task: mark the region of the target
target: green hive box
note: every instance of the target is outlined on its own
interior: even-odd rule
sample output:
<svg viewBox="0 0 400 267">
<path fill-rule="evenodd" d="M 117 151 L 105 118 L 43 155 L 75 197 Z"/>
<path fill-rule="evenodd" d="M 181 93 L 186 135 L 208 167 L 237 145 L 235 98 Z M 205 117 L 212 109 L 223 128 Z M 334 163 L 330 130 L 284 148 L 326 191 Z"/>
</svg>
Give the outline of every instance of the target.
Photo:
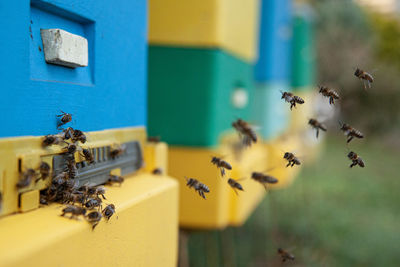
<svg viewBox="0 0 400 267">
<path fill-rule="evenodd" d="M 216 146 L 222 133 L 227 130 L 231 129 L 231 124 L 236 118 L 248 119 L 250 114 L 250 104 L 253 97 L 252 66 L 219 49 L 202 49 L 150 46 L 149 50 L 148 83 L 148 131 L 150 135 L 160 136 L 162 140 L 173 145 L 208 147 Z"/>
<path fill-rule="evenodd" d="M 310 6 L 306 4 L 298 4 L 295 9 L 295 14 L 293 22 L 293 32 L 292 55 L 292 63 L 291 86 L 296 88 L 296 90 L 307 90 L 315 83 L 315 49 L 314 44 L 313 21 L 314 14 Z"/>
<path fill-rule="evenodd" d="M 259 131 L 264 140 L 270 140 L 277 137 L 285 131 L 289 124 L 289 104 L 284 101 L 281 97 L 282 96 L 281 91 L 289 91 L 289 86 L 284 83 L 258 83 L 255 90 L 254 105 L 252 105 L 252 118 L 260 128 Z"/>
</svg>

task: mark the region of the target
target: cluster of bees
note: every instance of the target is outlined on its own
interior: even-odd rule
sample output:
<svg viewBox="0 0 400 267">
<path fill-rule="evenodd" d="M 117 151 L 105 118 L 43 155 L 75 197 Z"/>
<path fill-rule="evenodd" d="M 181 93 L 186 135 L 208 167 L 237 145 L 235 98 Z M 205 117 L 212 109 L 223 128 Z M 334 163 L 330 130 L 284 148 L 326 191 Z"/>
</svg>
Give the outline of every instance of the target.
<svg viewBox="0 0 400 267">
<path fill-rule="evenodd" d="M 108 204 L 103 209 L 103 200 L 106 200 L 105 194 L 107 190 L 102 186 L 96 186 L 88 184 L 79 186 L 79 182 L 75 179 L 77 175 L 77 167 L 74 154 L 78 151 L 89 165 L 94 163 L 94 157 L 90 149 L 81 148 L 80 144 L 84 144 L 87 140 L 86 136 L 82 131 L 69 127 L 58 134 L 54 135 L 47 135 L 43 137 L 42 146 L 47 147 L 53 145 L 64 145 L 63 150 L 66 160 L 65 168 L 59 174 L 54 174 L 50 172 L 51 169 L 49 164 L 42 161 L 36 170 L 31 168 L 22 173 L 20 179 L 16 185 L 17 189 L 28 187 L 33 181 L 36 183 L 41 180 L 51 177 L 51 181 L 50 186 L 40 192 L 40 204 L 45 205 L 54 202 L 67 205 L 62 211 L 61 217 L 70 214 L 70 219 L 76 219 L 81 215 L 91 224 L 93 230 L 103 218 L 110 219 L 115 212 L 115 204 Z M 58 129 L 65 124 L 72 120 L 72 115 L 61 111 L 59 118 Z M 121 184 L 124 180 L 123 176 L 110 175 L 107 184 Z M 124 148 L 119 147 L 110 149 L 110 155 L 113 159 L 124 152 Z"/>
<path fill-rule="evenodd" d="M 232 127 L 238 132 L 243 147 L 250 147 L 252 144 L 257 142 L 257 136 L 252 126 L 247 122 L 241 119 L 238 119 L 232 123 Z M 185 177 L 187 187 L 195 189 L 202 198 L 206 199 L 205 194 L 211 192 L 208 186 L 194 178 Z M 278 179 L 272 176 L 262 172 L 252 172 L 251 179 L 263 185 L 267 191 L 267 184 L 274 184 L 278 182 Z M 344 133 L 347 138 L 347 143 L 349 143 L 355 138 L 363 138 L 364 136 L 360 131 L 345 123 L 339 122 L 340 126 L 340 130 Z M 289 92 L 281 92 L 282 94 L 281 99 L 290 104 L 290 111 L 298 104 L 300 105 L 305 103 L 304 99 Z M 336 100 L 340 98 L 338 93 L 336 91 L 325 86 L 319 86 L 319 93 L 323 96 L 329 99 L 329 104 L 334 105 Z M 357 68 L 354 75 L 362 81 L 365 89 L 370 88 L 374 80 L 372 75 L 358 68 Z M 211 160 L 212 164 L 219 168 L 222 177 L 226 176 L 226 170 L 232 170 L 232 165 L 223 159 L 214 156 Z M 286 167 L 292 167 L 296 165 L 301 165 L 301 162 L 297 156 L 291 152 L 284 152 L 283 157 L 287 162 Z M 312 128 L 316 130 L 316 138 L 318 138 L 320 130 L 323 131 L 327 131 L 327 127 L 316 119 L 312 118 L 307 122 Z M 355 152 L 351 151 L 347 156 L 352 162 L 350 166 L 351 168 L 357 165 L 361 167 L 365 166 L 364 161 Z M 228 178 L 227 184 L 238 194 L 238 191 L 244 191 L 243 186 L 236 180 L 232 178 Z M 294 255 L 279 247 L 278 253 L 281 257 L 282 262 L 295 259 Z"/>
</svg>

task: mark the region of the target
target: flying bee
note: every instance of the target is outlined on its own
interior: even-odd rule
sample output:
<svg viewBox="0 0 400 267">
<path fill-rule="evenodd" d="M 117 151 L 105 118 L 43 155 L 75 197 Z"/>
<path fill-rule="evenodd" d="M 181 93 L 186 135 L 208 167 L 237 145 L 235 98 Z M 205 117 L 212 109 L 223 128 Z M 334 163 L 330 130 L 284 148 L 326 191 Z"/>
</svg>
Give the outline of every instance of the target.
<svg viewBox="0 0 400 267">
<path fill-rule="evenodd" d="M 82 215 L 84 216 L 86 214 L 86 210 L 85 208 L 72 205 L 70 205 L 68 206 L 62 210 L 62 214 L 59 216 L 65 216 L 65 214 L 69 213 L 71 214 L 70 219 L 77 218 L 77 216 Z"/>
<path fill-rule="evenodd" d="M 119 146 L 111 149 L 109 153 L 112 159 L 113 159 L 123 154 L 124 153 L 126 149 L 125 145 L 121 145 L 123 146 Z"/>
<path fill-rule="evenodd" d="M 340 130 L 341 129 L 347 137 L 347 143 L 349 143 L 354 137 L 359 138 L 363 138 L 364 136 L 360 131 L 356 129 L 345 123 L 342 124 L 340 121 L 339 123 L 341 126 Z"/>
<path fill-rule="evenodd" d="M 23 173 L 22 174 L 20 179 L 16 185 L 17 188 L 20 189 L 26 187 L 28 187 L 31 183 L 33 179 L 34 181 L 36 176 L 36 172 L 34 169 L 30 168 Z"/>
<path fill-rule="evenodd" d="M 163 174 L 163 170 L 160 168 L 155 168 L 152 172 L 152 174 L 157 175 L 162 175 Z"/>
<path fill-rule="evenodd" d="M 244 136 L 243 137 L 243 142 L 244 146 L 251 146 L 252 143 L 256 143 L 257 141 L 257 136 L 255 132 L 250 125 L 250 124 L 245 121 L 241 119 L 238 119 L 232 123 L 232 127 L 238 131 L 240 137 Z"/>
<path fill-rule="evenodd" d="M 102 214 L 98 211 L 91 211 L 86 217 L 87 221 L 92 224 L 92 230 L 96 229 L 95 228 L 101 220 L 102 218 Z"/>
<path fill-rule="evenodd" d="M 268 175 L 265 174 L 260 172 L 252 172 L 251 178 L 256 181 L 260 183 L 264 186 L 265 190 L 267 190 L 267 184 L 274 184 L 278 182 L 278 178 L 277 180 L 275 177 Z"/>
<path fill-rule="evenodd" d="M 211 163 L 217 166 L 218 169 L 219 167 L 221 174 L 221 176 L 224 177 L 225 173 L 225 169 L 230 170 L 232 170 L 232 166 L 226 161 L 225 161 L 220 158 L 214 156 L 211 160 Z"/>
<path fill-rule="evenodd" d="M 185 177 L 186 181 L 187 181 L 186 185 L 190 188 L 192 188 L 193 187 L 195 191 L 197 191 L 202 198 L 206 199 L 204 193 L 209 193 L 210 191 L 209 187 L 204 184 L 193 178 L 189 178 Z"/>
<path fill-rule="evenodd" d="M 151 136 L 147 138 L 148 142 L 159 143 L 160 141 L 160 136 L 156 136 L 152 137 Z"/>
<path fill-rule="evenodd" d="M 84 205 L 87 209 L 93 209 L 97 207 L 101 208 L 102 201 L 101 198 L 97 197 L 95 198 L 88 198 Z"/>
<path fill-rule="evenodd" d="M 320 93 L 324 96 L 329 98 L 329 104 L 335 104 L 334 101 L 338 99 L 339 99 L 339 94 L 335 91 L 333 89 L 329 89 L 328 87 L 323 86 L 319 86 L 319 93 Z"/>
<path fill-rule="evenodd" d="M 57 145 L 63 142 L 63 138 L 57 135 L 47 135 L 43 137 L 42 146 L 44 147 L 49 146 L 54 144 Z"/>
<path fill-rule="evenodd" d="M 358 165 L 363 168 L 365 167 L 365 166 L 364 162 L 361 157 L 360 157 L 354 152 L 352 151 L 347 155 L 350 160 L 352 160 L 352 165 L 351 163 L 350 168 L 352 168 L 354 166 Z"/>
<path fill-rule="evenodd" d="M 232 178 L 229 178 L 228 181 L 228 183 L 235 192 L 238 196 L 238 194 L 237 190 L 244 191 L 243 187 L 242 186 L 242 185 Z"/>
<path fill-rule="evenodd" d="M 293 167 L 295 165 L 301 165 L 301 162 L 300 161 L 293 153 L 289 152 L 285 152 L 284 156 L 282 157 L 288 161 L 288 165 L 287 163 L 286 167 L 290 166 Z"/>
<path fill-rule="evenodd" d="M 121 176 L 114 175 L 110 175 L 108 180 L 107 183 L 108 184 L 113 185 L 111 184 L 118 183 L 120 187 L 121 185 L 124 181 L 124 178 Z"/>
<path fill-rule="evenodd" d="M 94 163 L 94 157 L 90 150 L 88 149 L 82 149 L 82 152 L 84 157 L 86 161 L 90 164 Z"/>
<path fill-rule="evenodd" d="M 78 142 L 79 140 L 82 144 L 86 142 L 87 140 L 86 135 L 80 130 L 77 129 L 73 130 L 72 138 L 71 136 L 73 142 Z"/>
<path fill-rule="evenodd" d="M 294 93 L 286 92 L 282 92 L 282 95 L 281 99 L 285 99 L 286 102 L 290 103 L 290 109 L 291 111 L 293 107 L 296 107 L 296 104 L 304 104 L 305 101 L 300 97 L 293 94 Z"/>
<path fill-rule="evenodd" d="M 102 213 L 104 217 L 105 217 L 108 221 L 111 217 L 115 212 L 115 206 L 114 204 L 110 204 L 108 205 L 103 209 Z"/>
<path fill-rule="evenodd" d="M 49 164 L 45 162 L 41 162 L 40 167 L 39 165 L 39 169 L 40 177 L 35 180 L 35 183 L 39 181 L 40 180 L 45 180 L 48 176 L 49 178 L 50 172 L 50 166 Z"/>
<path fill-rule="evenodd" d="M 318 138 L 319 134 L 319 130 L 327 131 L 326 126 L 323 125 L 323 124 L 319 122 L 315 119 L 310 119 L 309 121 L 309 125 L 311 125 L 315 130 L 316 128 L 316 138 Z"/>
<path fill-rule="evenodd" d="M 363 81 L 364 88 L 366 91 L 367 87 L 366 84 L 367 82 L 368 88 L 371 88 L 371 84 L 373 83 L 374 79 L 372 75 L 371 74 L 364 71 L 358 68 L 356 68 L 356 70 L 354 74 L 357 77 L 361 80 Z"/>
<path fill-rule="evenodd" d="M 62 111 L 61 110 L 61 114 L 56 116 L 60 118 L 60 122 L 58 123 L 58 127 L 59 127 L 69 122 L 71 122 L 72 118 L 72 114 L 66 113 Z"/>
<path fill-rule="evenodd" d="M 288 260 L 294 261 L 295 260 L 295 256 L 292 254 L 281 248 L 278 248 L 277 253 L 278 251 L 278 253 L 281 257 L 282 262 L 284 262 Z"/>
</svg>

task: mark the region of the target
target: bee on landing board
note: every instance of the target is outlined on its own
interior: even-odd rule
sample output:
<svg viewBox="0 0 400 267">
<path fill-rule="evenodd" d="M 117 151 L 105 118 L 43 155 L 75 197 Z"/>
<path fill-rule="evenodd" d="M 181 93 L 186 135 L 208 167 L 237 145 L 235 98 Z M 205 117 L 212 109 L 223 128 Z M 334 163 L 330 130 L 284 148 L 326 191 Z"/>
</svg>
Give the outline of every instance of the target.
<svg viewBox="0 0 400 267">
<path fill-rule="evenodd" d="M 292 167 L 295 165 L 301 165 L 301 162 L 300 161 L 293 153 L 289 152 L 285 152 L 284 157 L 282 157 L 288 161 L 288 164 L 285 166 L 287 167 L 291 166 Z"/>
<path fill-rule="evenodd" d="M 252 172 L 251 178 L 256 181 L 258 182 L 264 186 L 265 190 L 267 190 L 267 184 L 274 184 L 278 182 L 278 178 L 277 180 L 275 177 L 265 174 L 261 172 Z"/>
<path fill-rule="evenodd" d="M 319 122 L 315 119 L 310 119 L 309 121 L 309 125 L 311 125 L 315 130 L 316 128 L 316 138 L 320 137 L 319 136 L 319 130 L 326 131 L 326 126 Z"/>
<path fill-rule="evenodd" d="M 368 84 L 368 88 L 371 88 L 371 84 L 373 83 L 374 79 L 372 75 L 371 74 L 364 71 L 358 68 L 356 68 L 354 75 L 358 78 L 363 81 L 364 89 L 366 90 Z"/>
<path fill-rule="evenodd" d="M 41 162 L 41 163 L 38 169 L 39 169 L 40 177 L 38 177 L 35 181 L 36 184 L 39 180 L 45 180 L 48 176 L 49 178 L 50 172 L 50 165 L 45 162 Z"/>
<path fill-rule="evenodd" d="M 329 104 L 335 104 L 334 101 L 338 99 L 339 99 L 339 94 L 335 91 L 333 89 L 329 89 L 328 87 L 323 86 L 319 86 L 319 93 L 320 93 L 324 96 L 329 98 Z"/>
<path fill-rule="evenodd" d="M 81 130 L 75 129 L 75 130 L 71 128 L 69 128 L 73 130 L 72 131 L 71 140 L 74 142 L 78 142 L 79 140 L 82 144 L 86 142 L 87 140 L 86 136 Z"/>
<path fill-rule="evenodd" d="M 59 128 L 61 126 L 69 122 L 71 122 L 72 118 L 72 114 L 66 113 L 62 111 L 61 110 L 61 114 L 56 116 L 60 118 L 60 122 L 59 122 L 57 127 Z"/>
<path fill-rule="evenodd" d="M 163 172 L 162 168 L 155 168 L 152 172 L 152 174 L 157 175 L 162 175 L 163 173 Z"/>
<path fill-rule="evenodd" d="M 111 148 L 109 154 L 112 159 L 113 159 L 121 155 L 125 152 L 126 148 L 125 145 L 120 145 L 122 146 L 116 146 L 118 147 Z"/>
<path fill-rule="evenodd" d="M 288 260 L 294 261 L 295 260 L 295 256 L 287 251 L 281 248 L 278 248 L 277 253 L 278 251 L 278 253 L 281 257 L 282 262 L 284 262 Z"/>
<path fill-rule="evenodd" d="M 110 204 L 106 206 L 102 211 L 103 216 L 107 219 L 107 222 L 115 212 L 115 206 L 114 204 Z"/>
<path fill-rule="evenodd" d="M 124 182 L 124 178 L 121 176 L 114 175 L 110 175 L 108 180 L 106 184 L 112 185 L 113 184 L 118 183 L 119 185 L 120 187 L 123 182 Z"/>
<path fill-rule="evenodd" d="M 63 142 L 64 141 L 63 138 L 57 135 L 47 135 L 43 137 L 42 146 L 44 147 L 49 146 L 54 144 L 57 145 Z"/>
<path fill-rule="evenodd" d="M 224 177 L 225 173 L 225 169 L 230 170 L 232 170 L 232 166 L 226 161 L 225 161 L 220 158 L 213 156 L 211 160 L 211 163 L 217 166 L 218 169 L 219 167 L 221 174 L 221 176 Z"/>
<path fill-rule="evenodd" d="M 281 99 L 285 99 L 286 102 L 290 103 L 290 109 L 291 111 L 293 107 L 296 107 L 296 104 L 304 104 L 305 102 L 301 97 L 297 96 L 292 93 L 288 92 L 282 92 L 281 91 L 282 95 Z"/>
<path fill-rule="evenodd" d="M 232 123 L 232 127 L 239 133 L 239 135 L 242 139 L 243 145 L 246 146 L 251 146 L 252 143 L 256 143 L 257 141 L 257 136 L 255 132 L 250 125 L 250 124 L 245 121 L 241 119 L 238 119 Z"/>
<path fill-rule="evenodd" d="M 86 216 L 86 220 L 91 224 L 92 224 L 92 230 L 94 230 L 97 225 L 98 225 L 101 220 L 103 216 L 102 215 L 99 211 L 92 211 Z"/>
<path fill-rule="evenodd" d="M 238 194 L 237 190 L 244 191 L 244 190 L 241 184 L 239 183 L 237 182 L 239 181 L 232 179 L 234 178 L 229 178 L 228 181 L 228 183 L 235 192 L 238 196 Z"/>
<path fill-rule="evenodd" d="M 82 153 L 84 157 L 86 162 L 88 162 L 88 164 L 90 164 L 94 163 L 94 157 L 92 153 L 89 149 L 82 149 Z"/>
<path fill-rule="evenodd" d="M 340 121 L 339 123 L 341 126 L 340 130 L 341 129 L 347 137 L 347 143 L 349 143 L 354 137 L 359 138 L 364 138 L 364 135 L 358 130 L 345 123 L 342 124 Z"/>
<path fill-rule="evenodd" d="M 59 216 L 65 216 L 65 214 L 69 213 L 71 214 L 70 219 L 76 219 L 79 215 L 83 215 L 83 217 L 86 213 L 86 209 L 84 207 L 80 207 L 72 205 L 70 205 L 68 206 L 62 210 L 62 214 Z"/>
<path fill-rule="evenodd" d="M 354 152 L 352 151 L 347 155 L 350 160 L 352 161 L 352 165 L 351 163 L 350 168 L 352 168 L 354 166 L 358 165 L 363 168 L 365 167 L 365 164 L 361 157 L 360 157 Z"/>
<path fill-rule="evenodd" d="M 205 199 L 206 199 L 204 193 L 209 193 L 210 191 L 209 187 L 204 184 L 193 178 L 189 178 L 185 177 L 187 183 L 185 184 L 190 188 L 192 188 L 193 187 L 195 191 L 197 191 L 202 198 Z"/>
</svg>

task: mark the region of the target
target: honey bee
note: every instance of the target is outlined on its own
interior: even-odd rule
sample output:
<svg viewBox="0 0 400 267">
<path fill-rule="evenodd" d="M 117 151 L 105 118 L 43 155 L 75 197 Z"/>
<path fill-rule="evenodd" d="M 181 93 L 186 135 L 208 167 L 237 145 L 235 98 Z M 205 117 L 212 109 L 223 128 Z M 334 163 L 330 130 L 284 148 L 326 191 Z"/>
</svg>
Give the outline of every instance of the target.
<svg viewBox="0 0 400 267">
<path fill-rule="evenodd" d="M 71 214 L 70 219 L 77 218 L 77 216 L 82 215 L 84 216 L 86 213 L 86 209 L 82 207 L 72 205 L 68 205 L 67 207 L 62 210 L 62 212 L 61 216 L 65 217 L 65 214 L 69 213 Z"/>
<path fill-rule="evenodd" d="M 85 195 L 81 192 L 70 192 L 66 191 L 68 192 L 64 192 L 64 203 L 78 203 L 82 205 L 82 207 L 85 203 Z"/>
<path fill-rule="evenodd" d="M 319 86 L 319 93 L 320 93 L 324 96 L 329 98 L 329 104 L 335 104 L 334 101 L 338 99 L 339 99 L 339 94 L 335 91 L 333 89 L 329 89 L 328 87 L 323 86 Z"/>
<path fill-rule="evenodd" d="M 49 164 L 48 164 L 45 162 L 41 162 L 40 167 L 39 165 L 39 169 L 40 177 L 36 179 L 35 183 L 36 183 L 40 180 L 45 180 L 48 176 L 49 178 L 50 172 L 50 168 Z"/>
<path fill-rule="evenodd" d="M 105 201 L 106 199 L 104 195 L 106 193 L 106 189 L 102 186 L 99 186 L 94 188 L 95 189 L 93 194 L 97 196 L 99 199 L 99 195 L 102 196 L 102 197 Z"/>
<path fill-rule="evenodd" d="M 20 189 L 26 187 L 27 187 L 31 184 L 32 180 L 35 180 L 36 174 L 35 170 L 31 168 L 29 168 L 22 174 L 20 179 L 16 185 L 17 188 Z"/>
<path fill-rule="evenodd" d="M 220 169 L 221 174 L 222 178 L 225 174 L 225 169 L 230 170 L 232 170 L 232 166 L 226 161 L 225 161 L 220 158 L 214 156 L 211 160 L 211 163 L 215 165 Z"/>
<path fill-rule="evenodd" d="M 294 261 L 295 260 L 295 256 L 292 254 L 281 248 L 278 248 L 278 253 L 281 257 L 282 262 L 284 262 L 288 260 Z"/>
<path fill-rule="evenodd" d="M 160 168 L 155 168 L 152 172 L 152 174 L 157 175 L 162 175 L 163 174 L 163 170 Z"/>
<path fill-rule="evenodd" d="M 323 124 L 319 122 L 315 119 L 310 119 L 309 121 L 309 125 L 311 125 L 315 130 L 316 128 L 316 138 L 318 138 L 319 134 L 319 130 L 327 131 L 326 126 L 323 125 Z"/>
<path fill-rule="evenodd" d="M 148 137 L 148 142 L 159 143 L 160 141 L 160 136 L 156 136 L 152 137 Z"/>
<path fill-rule="evenodd" d="M 48 196 L 46 195 L 40 194 L 40 198 L 39 203 L 42 205 L 46 205 L 50 204 L 48 202 Z"/>
<path fill-rule="evenodd" d="M 363 168 L 365 167 L 364 160 L 363 162 L 362 158 L 358 156 L 355 152 L 351 151 L 350 153 L 349 151 L 348 157 L 351 161 L 352 159 L 352 165 L 351 163 L 350 168 L 352 168 L 354 166 L 358 165 Z"/>
<path fill-rule="evenodd" d="M 252 143 L 256 143 L 257 141 L 257 136 L 255 132 L 250 125 L 250 124 L 245 121 L 241 119 L 238 119 L 232 123 L 232 127 L 237 130 L 237 131 L 242 138 L 243 135 L 243 142 L 244 146 L 251 146 Z"/>
<path fill-rule="evenodd" d="M 290 109 L 291 111 L 293 107 L 296 107 L 296 104 L 304 104 L 305 101 L 300 97 L 293 94 L 294 93 L 286 92 L 282 92 L 282 95 L 281 99 L 285 99 L 286 102 L 290 103 Z"/>
<path fill-rule="evenodd" d="M 66 113 L 62 111 L 61 110 L 61 114 L 56 116 L 60 118 L 60 122 L 58 123 L 58 127 L 59 127 L 69 122 L 71 122 L 72 118 L 72 114 Z"/>
<path fill-rule="evenodd" d="M 125 152 L 126 148 L 123 144 L 122 146 L 119 146 L 115 148 L 112 148 L 109 153 L 110 153 L 111 158 L 113 159 L 121 155 Z"/>
<path fill-rule="evenodd" d="M 110 175 L 109 180 L 108 178 L 107 184 L 113 185 L 111 184 L 118 183 L 120 187 L 121 185 L 124 181 L 124 178 L 121 176 L 114 175 Z"/>
<path fill-rule="evenodd" d="M 367 82 L 368 88 L 371 88 L 371 84 L 373 83 L 374 79 L 372 75 L 358 68 L 356 68 L 356 70 L 354 74 L 357 77 L 361 80 L 363 81 L 364 88 L 365 90 L 367 89 L 366 84 Z"/>
<path fill-rule="evenodd" d="M 75 179 L 76 176 L 78 171 L 76 165 L 76 163 L 75 158 L 73 154 L 68 154 L 66 160 L 66 166 L 65 170 L 68 174 L 68 177 L 72 179 Z"/>
<path fill-rule="evenodd" d="M 238 194 L 237 190 L 245 191 L 244 190 L 242 186 L 242 185 L 232 178 L 229 178 L 228 181 L 228 183 L 235 192 L 238 196 Z"/>
<path fill-rule="evenodd" d="M 363 138 L 364 136 L 360 131 L 356 129 L 345 123 L 342 124 L 340 121 L 339 123 L 341 126 L 340 130 L 341 129 L 347 137 L 347 143 L 348 143 L 355 137 L 359 138 Z"/>
<path fill-rule="evenodd" d="M 293 167 L 295 165 L 301 165 L 301 162 L 300 161 L 293 153 L 289 152 L 285 152 L 284 157 L 282 157 L 288 161 L 288 165 L 287 163 L 286 167 L 290 166 Z"/>
<path fill-rule="evenodd" d="M 193 178 L 189 178 L 185 177 L 186 181 L 187 181 L 186 185 L 190 188 L 192 188 L 193 187 L 195 191 L 197 191 L 202 198 L 206 199 L 204 193 L 209 193 L 210 191 L 209 187 L 204 184 Z"/>
<path fill-rule="evenodd" d="M 115 206 L 114 204 L 110 204 L 108 205 L 103 209 L 102 213 L 104 217 L 105 217 L 108 221 L 111 217 L 115 212 Z"/>
<path fill-rule="evenodd" d="M 84 206 L 88 209 L 93 209 L 97 207 L 100 207 L 101 208 L 102 201 L 101 198 L 97 197 L 93 198 L 88 198 L 85 203 Z"/>
<path fill-rule="evenodd" d="M 102 218 L 102 214 L 98 211 L 91 211 L 86 217 L 87 221 L 92 224 L 92 230 L 96 229 L 95 228 L 101 220 Z"/>
<path fill-rule="evenodd" d="M 277 180 L 275 177 L 268 175 L 265 174 L 260 172 L 252 172 L 251 178 L 256 181 L 260 183 L 264 186 L 265 190 L 267 190 L 267 184 L 274 184 L 278 182 L 278 178 Z"/>
<path fill-rule="evenodd" d="M 59 135 L 64 141 L 68 140 L 72 138 L 72 136 L 74 129 L 70 127 L 66 128 L 68 129 L 63 129 L 62 133 L 59 134 Z"/>
<path fill-rule="evenodd" d="M 42 146 L 44 147 L 49 146 L 55 144 L 57 145 L 63 142 L 63 138 L 57 135 L 47 135 L 43 137 Z"/>
<path fill-rule="evenodd" d="M 86 161 L 90 164 L 94 163 L 94 157 L 90 150 L 88 149 L 82 149 L 83 156 L 84 156 Z"/>
<path fill-rule="evenodd" d="M 77 129 L 73 130 L 72 138 L 71 136 L 73 142 L 78 142 L 79 140 L 82 144 L 86 142 L 87 140 L 86 135 L 80 130 Z"/>
</svg>

